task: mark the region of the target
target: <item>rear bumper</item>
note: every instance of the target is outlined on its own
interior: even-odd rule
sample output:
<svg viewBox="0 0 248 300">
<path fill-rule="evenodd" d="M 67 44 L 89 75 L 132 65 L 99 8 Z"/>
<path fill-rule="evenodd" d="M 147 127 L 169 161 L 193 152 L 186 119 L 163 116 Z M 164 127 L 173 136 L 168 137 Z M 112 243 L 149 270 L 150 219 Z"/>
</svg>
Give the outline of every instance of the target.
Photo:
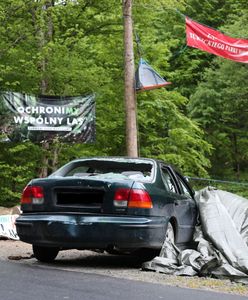
<svg viewBox="0 0 248 300">
<path fill-rule="evenodd" d="M 160 248 L 163 242 L 165 234 L 165 230 L 168 220 L 163 217 L 146 217 L 104 216 L 87 216 L 79 214 L 22 214 L 16 221 L 17 232 L 21 240 L 28 243 L 44 246 L 54 246 L 66 249 L 107 249 L 110 247 L 115 247 L 118 249 L 124 249 L 129 250 L 141 248 Z"/>
</svg>

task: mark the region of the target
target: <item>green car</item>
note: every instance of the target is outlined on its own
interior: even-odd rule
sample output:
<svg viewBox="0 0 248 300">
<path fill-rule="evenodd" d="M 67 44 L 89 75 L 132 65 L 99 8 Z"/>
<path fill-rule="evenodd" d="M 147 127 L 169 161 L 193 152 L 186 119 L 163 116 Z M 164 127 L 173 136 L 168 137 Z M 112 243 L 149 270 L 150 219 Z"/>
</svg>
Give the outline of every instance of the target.
<svg viewBox="0 0 248 300">
<path fill-rule="evenodd" d="M 160 250 L 166 237 L 179 245 L 191 242 L 197 216 L 197 209 L 194 197 L 194 193 L 183 176 L 171 166 L 159 160 L 143 158 L 108 157 L 94 157 L 74 160 L 65 165 L 47 178 L 33 179 L 24 189 L 21 201 L 21 207 L 22 213 L 16 221 L 17 232 L 21 241 L 32 244 L 34 255 L 38 260 L 47 262 L 54 260 L 60 250 L 71 249 L 100 249 L 110 252 L 132 252 L 138 250 L 151 249 Z"/>
</svg>

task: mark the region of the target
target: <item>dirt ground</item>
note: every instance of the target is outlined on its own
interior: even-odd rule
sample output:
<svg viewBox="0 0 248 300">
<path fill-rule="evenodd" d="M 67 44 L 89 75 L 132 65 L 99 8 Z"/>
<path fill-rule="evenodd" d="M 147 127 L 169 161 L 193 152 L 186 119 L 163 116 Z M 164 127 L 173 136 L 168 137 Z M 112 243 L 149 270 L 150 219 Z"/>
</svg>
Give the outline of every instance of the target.
<svg viewBox="0 0 248 300">
<path fill-rule="evenodd" d="M 153 283 L 163 284 L 189 288 L 202 289 L 248 296 L 248 286 L 231 282 L 228 280 L 219 280 L 210 278 L 188 277 L 183 277 L 167 275 L 159 273 L 141 271 L 140 267 L 141 263 L 135 257 L 126 256 L 110 255 L 106 253 L 98 253 L 91 251 L 83 251 L 73 250 L 61 251 L 53 264 L 46 264 L 38 262 L 35 258 L 33 258 L 31 245 L 18 241 L 0 239 L 0 260 L 10 261 L 14 263 L 28 264 L 30 265 L 48 268 L 57 268 L 69 271 L 91 273 L 116 277 Z"/>
</svg>

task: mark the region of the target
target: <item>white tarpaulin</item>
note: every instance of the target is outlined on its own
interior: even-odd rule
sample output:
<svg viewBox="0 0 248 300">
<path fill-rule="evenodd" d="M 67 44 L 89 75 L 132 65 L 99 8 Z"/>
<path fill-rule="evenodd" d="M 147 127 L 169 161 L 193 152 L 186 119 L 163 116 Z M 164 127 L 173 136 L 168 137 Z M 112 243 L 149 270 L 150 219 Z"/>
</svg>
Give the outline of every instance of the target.
<svg viewBox="0 0 248 300">
<path fill-rule="evenodd" d="M 15 240 L 19 240 L 19 238 L 16 231 L 15 221 L 16 219 L 19 215 L 15 214 L 16 215 L 0 215 L 0 238 L 6 238 Z"/>
<path fill-rule="evenodd" d="M 167 242 L 164 244 L 159 257 L 155 257 L 152 261 L 145 262 L 142 269 L 156 271 L 168 274 L 194 276 L 192 275 L 211 276 L 219 278 L 228 278 L 248 284 L 248 200 L 234 194 L 209 187 L 197 192 L 195 198 L 199 209 L 200 223 L 196 228 L 194 236 L 194 240 L 197 245 L 197 250 L 189 249 L 181 251 L 174 245 Z"/>
<path fill-rule="evenodd" d="M 20 214 L 21 213 L 20 208 L 19 206 L 15 206 L 10 208 L 0 207 L 0 239 L 3 238 L 8 239 L 19 240 L 19 238 L 16 231 L 15 221 L 16 219 Z"/>
</svg>

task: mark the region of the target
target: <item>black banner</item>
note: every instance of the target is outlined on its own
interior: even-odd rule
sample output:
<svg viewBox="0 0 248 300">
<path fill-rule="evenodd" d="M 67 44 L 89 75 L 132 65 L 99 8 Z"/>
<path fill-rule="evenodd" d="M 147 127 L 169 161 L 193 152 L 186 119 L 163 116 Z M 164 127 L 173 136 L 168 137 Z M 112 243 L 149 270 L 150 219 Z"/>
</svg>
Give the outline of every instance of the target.
<svg viewBox="0 0 248 300">
<path fill-rule="evenodd" d="M 1 94 L 0 107 L 0 121 L 1 141 L 10 141 L 17 142 L 29 140 L 33 142 L 43 142 L 58 139 L 64 142 L 78 142 L 82 143 L 93 142 L 95 139 L 95 95 L 80 96 L 72 97 L 40 96 L 34 96 L 12 92 L 6 92 Z"/>
</svg>

